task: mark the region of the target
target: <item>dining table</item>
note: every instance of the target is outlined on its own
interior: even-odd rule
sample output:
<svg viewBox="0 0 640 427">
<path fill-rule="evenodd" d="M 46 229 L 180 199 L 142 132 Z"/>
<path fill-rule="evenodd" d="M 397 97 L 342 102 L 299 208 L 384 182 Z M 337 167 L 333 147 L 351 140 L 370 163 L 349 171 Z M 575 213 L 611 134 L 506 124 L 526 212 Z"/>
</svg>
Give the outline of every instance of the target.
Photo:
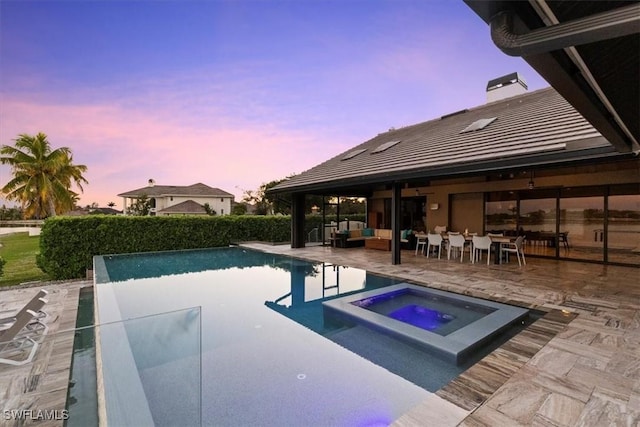
<svg viewBox="0 0 640 427">
<path fill-rule="evenodd" d="M 503 244 L 507 244 L 512 243 L 517 239 L 517 236 L 490 236 L 493 245 L 494 255 L 494 264 L 501 264 L 501 248 Z M 466 242 L 472 242 L 474 234 L 475 236 L 478 233 L 461 233 L 464 237 Z M 444 240 L 448 242 L 449 234 L 450 233 L 444 232 L 440 234 Z M 416 236 L 417 237 L 426 239 L 428 235 L 425 233 L 417 233 Z"/>
</svg>

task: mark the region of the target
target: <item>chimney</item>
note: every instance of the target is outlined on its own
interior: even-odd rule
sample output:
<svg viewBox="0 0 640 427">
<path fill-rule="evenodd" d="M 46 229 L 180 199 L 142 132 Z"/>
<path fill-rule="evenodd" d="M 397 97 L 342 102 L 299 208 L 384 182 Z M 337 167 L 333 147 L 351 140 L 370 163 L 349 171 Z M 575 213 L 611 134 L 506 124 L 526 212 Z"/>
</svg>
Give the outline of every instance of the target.
<svg viewBox="0 0 640 427">
<path fill-rule="evenodd" d="M 154 187 L 155 183 L 155 180 L 153 179 L 149 179 L 148 182 L 148 186 L 150 187 Z"/>
<path fill-rule="evenodd" d="M 519 95 L 527 92 L 527 86 L 526 82 L 519 73 L 515 72 L 492 80 L 488 82 L 486 90 L 487 98 L 487 103 L 493 102 Z"/>
</svg>

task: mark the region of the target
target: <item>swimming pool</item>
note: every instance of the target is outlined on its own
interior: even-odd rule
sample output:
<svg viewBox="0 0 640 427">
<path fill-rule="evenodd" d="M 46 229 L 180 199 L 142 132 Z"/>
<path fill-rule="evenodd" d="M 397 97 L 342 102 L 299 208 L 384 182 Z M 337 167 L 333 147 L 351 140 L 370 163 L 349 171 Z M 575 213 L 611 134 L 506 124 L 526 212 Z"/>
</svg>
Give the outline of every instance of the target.
<svg viewBox="0 0 640 427">
<path fill-rule="evenodd" d="M 290 312 L 300 309 L 303 318 L 305 305 L 326 296 L 352 292 L 385 282 L 361 270 L 308 263 L 295 259 L 236 248 L 223 248 L 206 251 L 189 251 L 96 259 L 97 323 L 109 323 L 201 305 L 202 424 L 231 425 L 387 425 L 429 395 L 427 391 L 347 350 L 274 310 L 273 303 Z M 163 411 L 163 405 L 184 392 L 164 386 L 154 389 L 149 408 L 157 425 L 198 424 L 195 417 Z M 121 268 L 135 273 L 137 279 L 111 279 Z M 166 263 L 173 263 L 181 268 L 180 274 L 167 274 Z M 103 311 L 109 298 L 117 305 L 117 311 Z M 192 261 L 199 258 L 210 264 L 205 270 Z M 155 384 L 144 384 L 145 373 L 140 377 L 146 392 Z M 102 342 L 103 351 L 108 352 L 113 343 Z M 133 345 L 138 340 L 129 338 Z"/>
<path fill-rule="evenodd" d="M 140 378 L 156 425 L 198 425 L 200 418 L 169 410 L 173 401 L 187 395 L 200 399 L 203 424 L 230 425 L 388 425 L 467 368 L 469 364 L 456 367 L 407 344 L 364 328 L 323 321 L 322 301 L 393 285 L 400 281 L 371 274 L 363 270 L 322 263 L 315 263 L 236 247 L 219 249 L 95 257 L 94 261 L 97 322 L 101 324 L 141 318 L 162 320 L 164 312 L 178 320 L 154 328 L 151 323 L 136 331 L 125 326 L 132 348 L 145 339 L 145 331 L 165 331 L 178 324 L 182 329 L 194 315 L 190 307 L 200 307 L 201 341 L 197 347 L 201 357 L 196 367 L 191 354 L 150 362 L 145 360 L 152 352 L 132 349 L 134 363 L 141 368 Z M 173 365 L 177 368 L 170 372 L 198 373 L 197 394 L 186 381 L 182 388 L 168 387 L 163 378 L 151 375 L 156 369 Z M 110 352 L 113 345 L 106 335 L 99 338 L 104 352 Z"/>
</svg>

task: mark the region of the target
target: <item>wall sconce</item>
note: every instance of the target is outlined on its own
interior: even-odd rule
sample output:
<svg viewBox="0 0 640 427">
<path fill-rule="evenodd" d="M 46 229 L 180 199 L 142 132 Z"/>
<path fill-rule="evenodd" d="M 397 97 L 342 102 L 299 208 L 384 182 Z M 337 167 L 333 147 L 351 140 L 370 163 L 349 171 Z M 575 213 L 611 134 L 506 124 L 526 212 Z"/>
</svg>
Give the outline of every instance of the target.
<svg viewBox="0 0 640 427">
<path fill-rule="evenodd" d="M 439 204 L 437 203 L 433 203 L 431 204 L 430 205 L 430 210 L 438 210 L 439 208 Z"/>
</svg>

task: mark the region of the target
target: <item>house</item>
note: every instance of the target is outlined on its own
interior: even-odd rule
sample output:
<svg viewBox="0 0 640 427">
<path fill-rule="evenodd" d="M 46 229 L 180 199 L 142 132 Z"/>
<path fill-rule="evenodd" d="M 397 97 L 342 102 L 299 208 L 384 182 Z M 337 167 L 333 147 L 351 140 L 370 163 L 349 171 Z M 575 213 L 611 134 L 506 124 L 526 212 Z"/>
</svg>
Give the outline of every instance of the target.
<svg viewBox="0 0 640 427">
<path fill-rule="evenodd" d="M 385 132 L 273 187 L 272 193 L 292 193 L 292 247 L 304 247 L 304 198 L 306 194 L 367 197 L 368 227 L 393 229 L 391 252 L 392 263 L 400 263 L 400 230 L 423 228 L 429 230 L 442 225 L 453 231 L 527 233 L 531 245 L 526 255 L 606 263 L 640 265 L 640 160 L 634 151 L 620 152 L 552 87 L 528 93 L 525 81 L 517 72 L 490 81 L 487 87 L 487 103 L 417 124 Z"/>
<path fill-rule="evenodd" d="M 156 185 L 154 180 L 150 179 L 146 187 L 125 192 L 117 195 L 123 198 L 123 210 L 125 214 L 134 201 L 145 196 L 149 198 L 151 205 L 150 215 L 207 215 L 206 205 L 218 215 L 227 215 L 231 213 L 231 206 L 234 199 L 234 195 L 218 188 L 214 188 L 201 183 L 185 186 L 163 185 Z"/>
</svg>

